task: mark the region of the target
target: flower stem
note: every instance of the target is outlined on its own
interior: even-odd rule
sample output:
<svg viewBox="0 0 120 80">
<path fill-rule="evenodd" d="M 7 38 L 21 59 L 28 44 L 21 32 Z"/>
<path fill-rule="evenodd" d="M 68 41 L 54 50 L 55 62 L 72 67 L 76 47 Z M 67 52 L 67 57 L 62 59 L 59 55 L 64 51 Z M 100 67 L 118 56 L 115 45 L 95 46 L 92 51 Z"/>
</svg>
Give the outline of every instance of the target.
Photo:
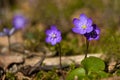
<svg viewBox="0 0 120 80">
<path fill-rule="evenodd" d="M 58 46 L 59 52 L 59 58 L 60 64 L 60 68 L 62 71 L 62 67 L 61 58 L 61 46 L 59 42 Z"/>
<path fill-rule="evenodd" d="M 63 80 L 65 80 L 65 78 L 62 71 L 62 65 L 61 52 L 61 47 L 60 42 L 58 45 L 59 55 L 60 67 L 60 72 L 62 76 Z"/>
<path fill-rule="evenodd" d="M 87 58 L 88 50 L 89 46 L 89 42 L 86 38 L 86 45 L 85 56 L 84 58 Z"/>
<path fill-rule="evenodd" d="M 9 53 L 11 53 L 11 45 L 10 42 L 11 44 L 10 37 L 10 36 L 8 36 L 8 41 Z"/>
</svg>

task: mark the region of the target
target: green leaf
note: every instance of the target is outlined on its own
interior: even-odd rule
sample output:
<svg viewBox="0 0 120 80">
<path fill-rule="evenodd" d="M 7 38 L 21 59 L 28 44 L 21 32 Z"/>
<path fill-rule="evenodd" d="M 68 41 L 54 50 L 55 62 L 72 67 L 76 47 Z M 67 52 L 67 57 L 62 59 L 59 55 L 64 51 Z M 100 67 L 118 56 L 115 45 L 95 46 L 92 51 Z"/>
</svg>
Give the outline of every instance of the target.
<svg viewBox="0 0 120 80">
<path fill-rule="evenodd" d="M 85 72 L 84 68 L 77 68 L 73 70 L 69 73 L 68 74 L 66 78 L 66 80 L 73 80 L 77 78 L 77 80 L 84 80 L 85 76 Z"/>
<path fill-rule="evenodd" d="M 84 60 L 83 59 L 81 63 L 84 68 L 86 71 L 87 72 L 93 71 L 97 71 L 104 70 L 105 69 L 105 65 L 104 61 L 99 58 L 95 57 L 91 57 L 93 56 L 86 58 Z"/>
<path fill-rule="evenodd" d="M 96 72 L 90 72 L 88 75 L 89 80 L 99 80 L 103 78 L 107 78 L 109 75 L 109 74 L 103 71 L 100 71 Z"/>
<path fill-rule="evenodd" d="M 106 78 L 110 75 L 109 74 L 103 71 L 98 71 L 97 73 L 100 78 Z"/>
</svg>

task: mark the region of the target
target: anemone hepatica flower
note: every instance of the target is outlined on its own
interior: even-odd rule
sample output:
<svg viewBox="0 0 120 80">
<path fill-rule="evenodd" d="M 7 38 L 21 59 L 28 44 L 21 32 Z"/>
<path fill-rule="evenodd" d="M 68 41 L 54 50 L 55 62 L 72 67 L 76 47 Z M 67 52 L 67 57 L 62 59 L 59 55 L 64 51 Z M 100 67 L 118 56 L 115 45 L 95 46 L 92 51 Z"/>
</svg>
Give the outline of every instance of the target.
<svg viewBox="0 0 120 80">
<path fill-rule="evenodd" d="M 21 29 L 25 27 L 26 23 L 26 19 L 23 15 L 19 14 L 18 14 L 14 16 L 13 19 L 13 25 L 15 29 Z"/>
<path fill-rule="evenodd" d="M 79 34 L 83 34 L 91 32 L 93 29 L 92 24 L 92 20 L 85 15 L 86 14 L 81 14 L 79 18 L 80 19 L 75 18 L 73 19 L 73 23 L 75 26 L 76 27 L 72 28 L 72 31 Z"/>
<path fill-rule="evenodd" d="M 4 32 L 0 32 L 0 36 L 10 36 L 15 32 L 15 28 L 10 29 L 6 28 L 4 28 L 3 31 Z"/>
<path fill-rule="evenodd" d="M 100 30 L 95 24 L 91 25 L 93 26 L 93 30 L 89 33 L 84 34 L 84 35 L 87 39 L 88 40 L 98 40 L 99 38 Z"/>
<path fill-rule="evenodd" d="M 52 44 L 50 45 L 54 45 L 60 42 L 62 38 L 61 36 L 61 32 L 55 27 L 57 26 L 52 25 L 50 29 L 46 31 L 46 36 L 47 34 L 46 41 L 46 42 Z"/>
</svg>

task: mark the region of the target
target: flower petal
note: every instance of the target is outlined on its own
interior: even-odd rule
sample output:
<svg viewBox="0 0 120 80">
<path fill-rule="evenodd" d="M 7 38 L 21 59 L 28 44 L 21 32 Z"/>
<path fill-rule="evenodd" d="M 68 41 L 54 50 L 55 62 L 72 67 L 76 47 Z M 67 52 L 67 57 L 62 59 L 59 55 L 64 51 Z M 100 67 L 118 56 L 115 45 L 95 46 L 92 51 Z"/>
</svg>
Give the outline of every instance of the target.
<svg viewBox="0 0 120 80">
<path fill-rule="evenodd" d="M 89 37 L 88 39 L 89 41 L 93 40 L 93 38 Z"/>
<path fill-rule="evenodd" d="M 55 42 L 60 42 L 62 39 L 62 37 L 58 37 L 56 40 L 58 41 Z"/>
<path fill-rule="evenodd" d="M 93 23 L 91 18 L 88 18 L 87 21 L 87 25 L 88 27 L 92 25 L 92 23 Z"/>
<path fill-rule="evenodd" d="M 51 34 L 51 30 L 47 30 L 45 33 L 47 33 L 45 34 L 49 36 Z"/>
<path fill-rule="evenodd" d="M 79 26 L 79 21 L 80 23 L 79 19 L 75 18 L 73 19 L 73 23 L 75 26 Z"/>
<path fill-rule="evenodd" d="M 84 35 L 87 39 L 91 36 L 90 35 L 89 33 L 85 33 Z"/>
<path fill-rule="evenodd" d="M 61 36 L 61 32 L 59 30 L 57 31 L 56 32 L 56 36 Z"/>
<path fill-rule="evenodd" d="M 81 34 L 85 34 L 86 32 L 86 30 L 84 29 L 80 29 L 79 33 Z"/>
<path fill-rule="evenodd" d="M 99 39 L 99 34 L 96 38 L 93 39 L 97 40 Z"/>
<path fill-rule="evenodd" d="M 87 27 L 86 32 L 89 33 L 92 31 L 93 31 L 93 27 L 92 26 L 88 26 L 90 27 Z"/>
<path fill-rule="evenodd" d="M 80 21 L 84 24 L 88 23 L 87 22 L 87 18 L 88 19 L 86 15 L 85 14 L 81 14 L 80 17 Z"/>
<path fill-rule="evenodd" d="M 15 28 L 12 28 L 9 33 L 9 35 L 11 35 L 15 32 Z"/>
<path fill-rule="evenodd" d="M 52 43 L 50 44 L 55 45 L 57 43 L 56 40 L 54 40 L 50 42 Z"/>
<path fill-rule="evenodd" d="M 75 27 L 71 29 L 73 30 L 72 31 L 76 33 L 79 33 L 80 31 L 80 29 Z"/>
<path fill-rule="evenodd" d="M 5 28 L 3 30 L 4 33 L 8 34 L 9 33 L 9 29 Z"/>
<path fill-rule="evenodd" d="M 50 37 L 46 37 L 46 39 L 45 39 L 47 43 L 50 43 L 51 39 Z"/>
<path fill-rule="evenodd" d="M 57 30 L 56 26 L 54 25 L 53 25 L 51 26 L 51 30 L 54 30 L 52 31 Z"/>
<path fill-rule="evenodd" d="M 97 34 L 100 34 L 100 30 L 97 26 L 96 30 L 95 30 Z"/>
</svg>

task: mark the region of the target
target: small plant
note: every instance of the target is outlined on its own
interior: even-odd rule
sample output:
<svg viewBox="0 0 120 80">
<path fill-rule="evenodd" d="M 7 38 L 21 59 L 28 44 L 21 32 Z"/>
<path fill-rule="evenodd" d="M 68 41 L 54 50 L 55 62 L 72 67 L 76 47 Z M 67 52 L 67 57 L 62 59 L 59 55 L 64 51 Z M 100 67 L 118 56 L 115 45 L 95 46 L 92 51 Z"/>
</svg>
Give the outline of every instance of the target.
<svg viewBox="0 0 120 80">
<path fill-rule="evenodd" d="M 11 53 L 11 44 L 10 37 L 14 34 L 16 30 L 23 29 L 25 26 L 27 21 L 25 20 L 27 20 L 24 16 L 19 14 L 20 15 L 15 15 L 13 18 L 13 28 L 10 29 L 6 28 L 3 29 L 3 32 L 0 32 L 0 36 L 3 36 L 1 37 L 6 36 L 8 37 L 8 43 L 9 49 L 9 53 Z"/>
<path fill-rule="evenodd" d="M 94 24 L 93 24 L 91 19 L 90 18 L 86 18 L 88 17 L 84 14 L 81 14 L 80 17 L 80 19 L 73 19 L 73 23 L 75 26 L 76 27 L 72 28 L 73 32 L 84 35 L 86 39 L 86 44 L 85 57 L 82 61 L 81 63 L 81 67 L 76 69 L 75 69 L 69 73 L 66 79 L 67 80 L 100 80 L 98 79 L 106 77 L 109 75 L 105 72 L 104 71 L 105 67 L 105 63 L 100 59 L 95 57 L 89 57 L 87 58 L 88 51 L 89 45 L 89 41 L 93 40 L 97 40 L 99 39 L 100 29 Z"/>
<path fill-rule="evenodd" d="M 54 46 L 55 45 L 58 43 L 57 50 L 59 52 L 59 56 L 60 58 L 59 57 L 60 61 L 59 59 L 60 63 L 60 70 L 62 75 L 62 69 L 61 56 L 61 47 L 60 43 L 62 39 L 61 34 L 61 32 L 55 27 L 57 26 L 52 25 L 50 29 L 46 31 L 46 36 L 47 34 L 46 41 L 48 43 L 49 43 Z M 64 77 L 63 78 L 64 80 Z"/>
<path fill-rule="evenodd" d="M 0 32 L 0 36 L 7 36 L 8 38 L 8 43 L 9 49 L 9 53 L 11 53 L 11 43 L 10 38 L 13 33 L 14 35 L 15 29 L 15 28 L 10 29 L 6 28 L 5 29 L 4 27 L 3 32 Z"/>
<path fill-rule="evenodd" d="M 86 46 L 85 55 L 85 59 L 87 57 L 89 45 L 89 41 L 95 39 L 96 40 L 100 39 L 99 38 L 100 29 L 94 24 L 93 23 L 92 19 L 87 17 L 85 14 L 81 14 L 79 19 L 75 18 L 73 19 L 73 23 L 75 26 L 76 27 L 72 28 L 72 31 L 76 33 L 84 35 L 86 38 Z"/>
</svg>

